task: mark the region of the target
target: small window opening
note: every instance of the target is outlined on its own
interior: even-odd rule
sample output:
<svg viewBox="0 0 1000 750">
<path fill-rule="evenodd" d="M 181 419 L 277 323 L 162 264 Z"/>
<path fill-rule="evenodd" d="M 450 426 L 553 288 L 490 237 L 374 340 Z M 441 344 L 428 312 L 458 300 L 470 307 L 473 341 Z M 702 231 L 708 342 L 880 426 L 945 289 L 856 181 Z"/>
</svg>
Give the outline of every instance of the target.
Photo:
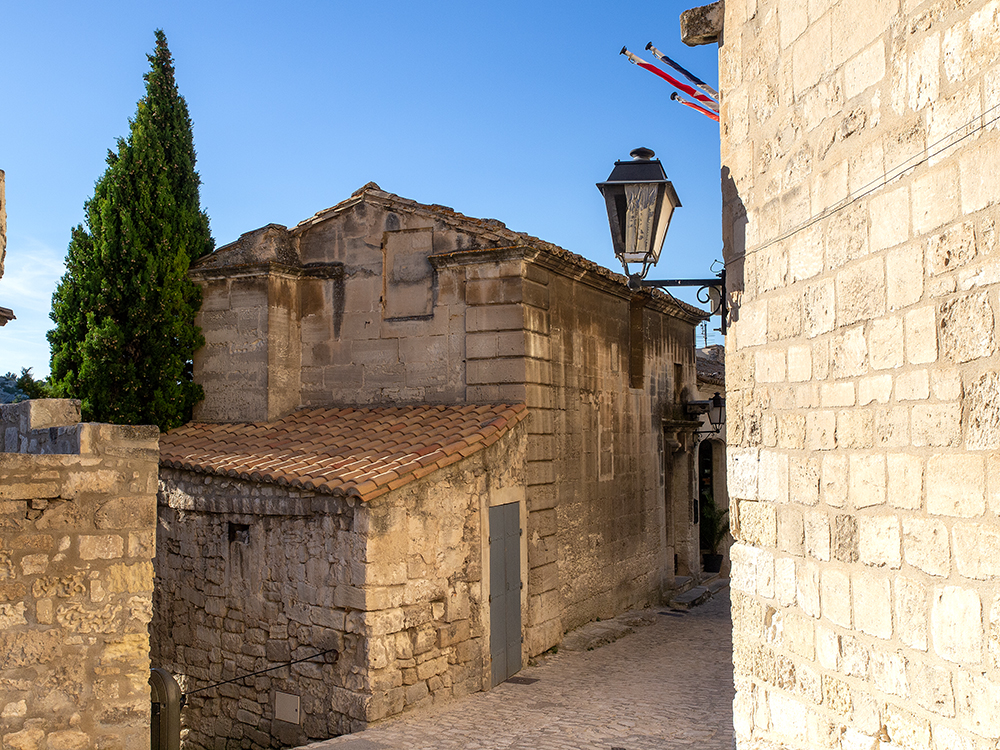
<svg viewBox="0 0 1000 750">
<path fill-rule="evenodd" d="M 230 543 L 239 543 L 245 545 L 249 545 L 250 541 L 250 525 L 244 524 L 229 522 L 228 527 L 228 539 Z"/>
</svg>

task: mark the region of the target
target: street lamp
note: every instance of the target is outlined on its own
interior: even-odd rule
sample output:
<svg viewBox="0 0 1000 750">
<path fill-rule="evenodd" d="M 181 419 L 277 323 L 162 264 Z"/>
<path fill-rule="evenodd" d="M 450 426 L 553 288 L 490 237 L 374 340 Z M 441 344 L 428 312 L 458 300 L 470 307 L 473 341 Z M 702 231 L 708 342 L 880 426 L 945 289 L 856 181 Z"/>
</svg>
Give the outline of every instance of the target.
<svg viewBox="0 0 1000 750">
<path fill-rule="evenodd" d="M 688 415 L 693 418 L 707 413 L 712 429 L 694 432 L 697 434 L 718 434 L 725 422 L 725 398 L 721 397 L 717 391 L 711 399 L 687 401 L 684 406 Z"/>
<path fill-rule="evenodd" d="M 673 213 L 681 204 L 672 184 L 667 178 L 661 163 L 650 148 L 637 148 L 630 152 L 633 161 L 617 161 L 608 179 L 596 185 L 605 199 L 615 255 L 623 265 L 631 288 L 693 286 L 701 287 L 698 292 L 699 301 L 712 304 L 711 314 L 721 314 L 721 333 L 726 333 L 725 269 L 714 279 L 645 280 L 648 270 L 658 262 L 664 241 Z"/>
</svg>

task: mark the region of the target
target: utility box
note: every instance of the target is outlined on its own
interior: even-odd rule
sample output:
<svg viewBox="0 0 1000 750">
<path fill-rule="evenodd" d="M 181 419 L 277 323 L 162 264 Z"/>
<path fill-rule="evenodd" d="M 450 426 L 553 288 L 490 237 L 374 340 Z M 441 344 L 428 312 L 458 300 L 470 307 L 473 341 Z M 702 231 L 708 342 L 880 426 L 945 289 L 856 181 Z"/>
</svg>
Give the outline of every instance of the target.
<svg viewBox="0 0 1000 750">
<path fill-rule="evenodd" d="M 149 680 L 151 688 L 151 750 L 180 750 L 180 711 L 182 703 L 182 693 L 177 683 L 170 673 L 161 668 L 152 668 Z"/>
</svg>

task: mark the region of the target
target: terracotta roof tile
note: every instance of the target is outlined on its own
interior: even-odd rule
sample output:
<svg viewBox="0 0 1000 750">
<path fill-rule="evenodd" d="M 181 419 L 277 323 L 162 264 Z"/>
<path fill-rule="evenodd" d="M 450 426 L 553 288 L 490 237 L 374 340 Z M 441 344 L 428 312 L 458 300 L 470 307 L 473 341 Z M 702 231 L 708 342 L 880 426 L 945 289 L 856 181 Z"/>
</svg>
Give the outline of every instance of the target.
<svg viewBox="0 0 1000 750">
<path fill-rule="evenodd" d="M 160 464 L 166 467 L 312 490 L 329 494 L 352 495 L 368 501 L 471 455 L 492 444 L 528 415 L 525 404 L 499 404 L 491 405 L 422 405 L 398 407 L 306 409 L 269 423 L 217 424 L 189 423 L 160 437 Z"/>
</svg>

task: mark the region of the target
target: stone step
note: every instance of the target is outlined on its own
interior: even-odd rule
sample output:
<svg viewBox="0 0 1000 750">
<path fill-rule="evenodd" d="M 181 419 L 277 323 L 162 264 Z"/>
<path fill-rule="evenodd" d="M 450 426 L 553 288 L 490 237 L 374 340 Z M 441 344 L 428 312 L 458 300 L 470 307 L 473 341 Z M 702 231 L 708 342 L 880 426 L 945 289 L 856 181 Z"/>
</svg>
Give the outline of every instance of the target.
<svg viewBox="0 0 1000 750">
<path fill-rule="evenodd" d="M 727 578 L 718 578 L 706 584 L 707 587 L 713 595 L 719 591 L 729 586 L 731 580 Z"/>
<path fill-rule="evenodd" d="M 669 603 L 669 606 L 675 609 L 688 610 L 698 605 L 711 598 L 712 593 L 706 586 L 696 586 L 672 598 Z"/>
</svg>

